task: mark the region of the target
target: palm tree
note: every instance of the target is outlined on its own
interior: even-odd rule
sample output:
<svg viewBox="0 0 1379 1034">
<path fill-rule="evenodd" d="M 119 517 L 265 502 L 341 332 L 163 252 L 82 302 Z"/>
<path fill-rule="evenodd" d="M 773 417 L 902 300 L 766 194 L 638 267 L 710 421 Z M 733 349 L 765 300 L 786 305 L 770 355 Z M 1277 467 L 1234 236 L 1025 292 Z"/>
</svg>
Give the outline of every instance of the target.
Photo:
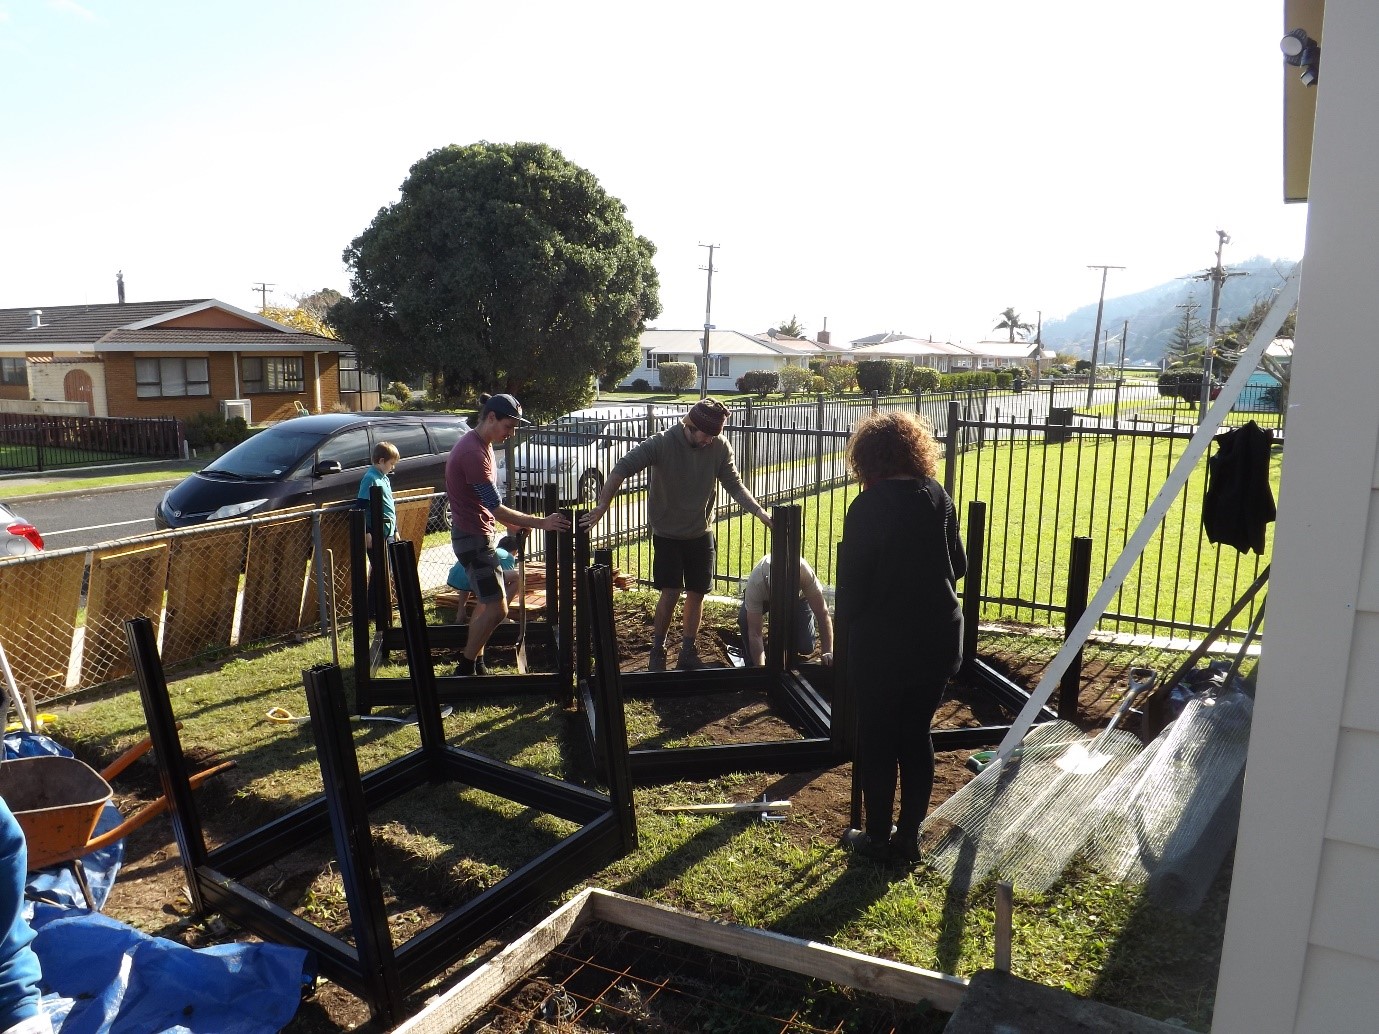
<svg viewBox="0 0 1379 1034">
<path fill-rule="evenodd" d="M 1011 307 L 1007 307 L 1001 314 L 1002 320 L 992 329 L 1008 329 L 1009 342 L 1014 343 L 1016 330 L 1027 331 L 1033 329 L 1032 325 L 1021 321 L 1019 314 Z"/>
</svg>

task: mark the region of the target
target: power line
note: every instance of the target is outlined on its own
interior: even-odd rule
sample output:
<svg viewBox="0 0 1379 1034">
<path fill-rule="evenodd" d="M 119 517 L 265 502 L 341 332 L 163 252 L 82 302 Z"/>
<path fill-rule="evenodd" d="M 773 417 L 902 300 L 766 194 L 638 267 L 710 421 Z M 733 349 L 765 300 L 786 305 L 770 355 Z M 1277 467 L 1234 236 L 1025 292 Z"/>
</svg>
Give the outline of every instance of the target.
<svg viewBox="0 0 1379 1034">
<path fill-rule="evenodd" d="M 251 289 L 260 293 L 261 299 L 260 311 L 263 312 L 267 309 L 266 299 L 268 291 L 276 286 L 275 284 L 260 282 L 253 285 Z"/>
<path fill-rule="evenodd" d="M 1122 270 L 1126 267 L 1106 265 L 1088 265 L 1088 269 L 1102 269 L 1102 279 L 1092 343 L 1091 363 L 1088 376 L 1087 405 L 1089 409 L 1093 404 L 1094 390 L 1097 365 L 1097 355 L 1102 323 L 1105 290 L 1107 281 L 1107 275 L 1110 269 Z"/>
<path fill-rule="evenodd" d="M 699 267 L 707 272 L 706 308 L 702 346 L 702 361 L 700 381 L 700 399 L 707 398 L 707 382 L 709 371 L 710 332 L 713 328 L 711 320 L 712 279 L 714 271 L 713 256 L 718 245 L 700 243 L 699 246 L 708 249 L 708 265 Z"/>
</svg>

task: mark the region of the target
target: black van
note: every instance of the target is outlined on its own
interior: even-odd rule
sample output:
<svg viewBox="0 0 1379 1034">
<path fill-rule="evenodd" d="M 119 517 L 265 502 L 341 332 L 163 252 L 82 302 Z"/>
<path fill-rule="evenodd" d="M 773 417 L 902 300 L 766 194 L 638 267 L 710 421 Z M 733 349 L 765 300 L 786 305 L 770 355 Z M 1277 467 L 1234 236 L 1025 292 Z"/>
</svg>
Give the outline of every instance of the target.
<svg viewBox="0 0 1379 1034">
<path fill-rule="evenodd" d="M 397 447 L 402 457 L 390 478 L 395 491 L 425 487 L 444 491 L 444 468 L 450 448 L 470 428 L 462 415 L 406 412 L 373 412 L 312 415 L 285 420 L 251 436 L 166 493 L 154 512 L 155 523 L 160 529 L 181 528 L 215 520 L 255 515 L 286 507 L 344 502 L 354 498 L 376 442 L 389 441 Z M 449 510 L 443 497 L 433 500 L 429 530 L 449 528 Z"/>
</svg>

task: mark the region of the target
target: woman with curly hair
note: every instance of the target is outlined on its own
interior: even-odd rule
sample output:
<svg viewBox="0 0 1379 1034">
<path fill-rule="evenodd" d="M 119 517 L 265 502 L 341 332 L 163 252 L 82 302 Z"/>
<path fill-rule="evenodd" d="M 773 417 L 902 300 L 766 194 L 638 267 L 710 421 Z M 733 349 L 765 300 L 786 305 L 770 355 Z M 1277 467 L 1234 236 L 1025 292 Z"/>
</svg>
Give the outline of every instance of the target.
<svg viewBox="0 0 1379 1034">
<path fill-rule="evenodd" d="M 947 681 L 960 667 L 963 622 L 955 585 L 967 569 L 953 501 L 934 477 L 940 449 L 918 416 L 906 413 L 876 413 L 858 422 L 848 445 L 848 462 L 863 488 L 847 510 L 839 553 L 837 614 L 847 631 L 847 670 L 857 708 L 858 744 L 856 757 L 865 810 L 864 829 L 845 834 L 844 843 L 869 857 L 890 857 L 911 865 L 920 860 L 919 831 L 932 791 L 935 759 L 929 727 Z M 900 793 L 899 815 L 891 826 L 898 774 Z"/>
</svg>

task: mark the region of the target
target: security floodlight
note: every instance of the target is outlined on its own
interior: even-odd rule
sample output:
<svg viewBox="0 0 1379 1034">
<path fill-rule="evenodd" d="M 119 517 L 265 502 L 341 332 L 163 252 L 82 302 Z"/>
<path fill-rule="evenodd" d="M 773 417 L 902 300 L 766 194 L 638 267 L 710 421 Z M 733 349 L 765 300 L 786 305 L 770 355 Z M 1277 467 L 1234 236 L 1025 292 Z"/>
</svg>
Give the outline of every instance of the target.
<svg viewBox="0 0 1379 1034">
<path fill-rule="evenodd" d="M 1319 58 L 1320 48 L 1318 43 L 1308 35 L 1305 29 L 1299 28 L 1291 31 L 1280 40 L 1280 48 L 1287 64 L 1301 68 L 1300 79 L 1308 87 L 1315 86 L 1319 78 Z"/>
</svg>

